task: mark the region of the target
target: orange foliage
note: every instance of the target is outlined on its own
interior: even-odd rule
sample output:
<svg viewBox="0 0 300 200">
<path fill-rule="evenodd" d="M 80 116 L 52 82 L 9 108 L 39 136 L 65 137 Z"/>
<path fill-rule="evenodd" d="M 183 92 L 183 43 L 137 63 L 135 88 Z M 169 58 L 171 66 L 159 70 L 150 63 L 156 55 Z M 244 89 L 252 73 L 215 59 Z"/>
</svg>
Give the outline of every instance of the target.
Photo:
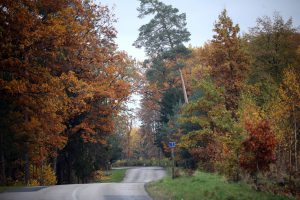
<svg viewBox="0 0 300 200">
<path fill-rule="evenodd" d="M 257 126 L 253 126 L 249 121 L 246 125 L 246 128 L 249 133 L 249 138 L 245 140 L 242 144 L 242 151 L 240 159 L 241 166 L 248 171 L 252 172 L 265 171 L 269 169 L 269 164 L 275 162 L 275 155 L 276 141 L 275 136 L 271 130 L 270 125 L 268 121 L 261 121 Z"/>
<path fill-rule="evenodd" d="M 1 51 L 0 58 L 0 66 L 6 66 L 0 69 L 0 87 L 1 103 L 8 106 L 2 111 L 0 122 L 7 127 L 6 131 L 13 135 L 15 145 L 23 152 L 29 155 L 29 160 L 36 164 L 47 160 L 47 158 L 57 156 L 57 150 L 62 149 L 68 141 L 68 136 L 75 132 L 80 132 L 84 141 L 105 144 L 105 137 L 113 131 L 113 116 L 118 113 L 122 105 L 129 97 L 133 86 L 130 80 L 132 74 L 128 73 L 128 68 L 132 65 L 132 61 L 125 53 L 117 51 L 114 41 L 116 31 L 111 24 L 115 21 L 107 6 L 99 6 L 89 1 L 55 1 L 51 0 L 29 1 L 18 0 L 14 1 L 5 0 L 1 2 L 0 25 L 1 29 L 0 40 Z"/>
</svg>

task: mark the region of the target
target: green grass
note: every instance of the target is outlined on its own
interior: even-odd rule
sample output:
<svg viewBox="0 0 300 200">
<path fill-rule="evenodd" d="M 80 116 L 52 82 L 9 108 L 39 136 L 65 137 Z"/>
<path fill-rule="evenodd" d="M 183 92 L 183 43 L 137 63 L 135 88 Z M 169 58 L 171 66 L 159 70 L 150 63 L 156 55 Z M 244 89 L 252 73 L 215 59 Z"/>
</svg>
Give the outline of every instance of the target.
<svg viewBox="0 0 300 200">
<path fill-rule="evenodd" d="M 197 171 L 194 176 L 183 176 L 174 180 L 173 180 L 168 176 L 160 181 L 148 184 L 146 187 L 147 190 L 154 199 L 159 200 L 167 199 L 190 200 L 244 200 L 286 200 L 291 198 L 275 195 L 263 192 L 258 192 L 252 189 L 249 185 L 242 183 L 228 183 L 222 176 L 214 174 L 201 172 Z"/>
<path fill-rule="evenodd" d="M 16 186 L 0 186 L 0 193 L 1 193 L 7 190 L 12 189 L 24 187 L 26 186 L 20 186 L 22 185 L 18 186 L 20 185 Z"/>
<path fill-rule="evenodd" d="M 114 182 L 117 183 L 122 181 L 124 177 L 127 170 L 128 169 L 113 169 L 109 171 L 110 175 L 108 180 L 103 181 L 101 182 L 106 182 L 106 183 L 110 182 Z"/>
<path fill-rule="evenodd" d="M 112 182 L 117 183 L 122 181 L 124 177 L 127 170 L 128 169 L 113 169 L 109 171 L 109 174 L 108 179 L 101 181 L 97 181 L 103 183 L 108 183 Z M 18 185 L 16 186 L 0 186 L 0 193 L 1 193 L 7 190 L 20 187 L 27 187 L 22 185 Z"/>
<path fill-rule="evenodd" d="M 5 186 L 0 186 L 0 193 L 4 192 L 6 190 L 10 188 L 6 186 Z"/>
</svg>

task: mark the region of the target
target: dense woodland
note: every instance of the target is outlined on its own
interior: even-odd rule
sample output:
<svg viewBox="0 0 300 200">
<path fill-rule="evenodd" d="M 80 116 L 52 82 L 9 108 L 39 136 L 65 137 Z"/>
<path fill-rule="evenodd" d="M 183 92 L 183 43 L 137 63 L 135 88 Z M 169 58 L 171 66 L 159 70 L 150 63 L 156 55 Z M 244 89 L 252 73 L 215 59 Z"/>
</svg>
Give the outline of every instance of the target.
<svg viewBox="0 0 300 200">
<path fill-rule="evenodd" d="M 141 18 L 147 16 L 152 18 L 148 23 L 140 27 L 140 35 L 133 45 L 144 48 L 148 56 L 144 63 L 146 83 L 143 88 L 143 96 L 140 114 L 142 122 L 141 130 L 153 135 L 157 144 L 163 151 L 166 156 L 170 156 L 169 141 L 177 141 L 177 147 L 175 148 L 177 165 L 183 167 L 191 169 L 200 169 L 211 172 L 217 172 L 224 175 L 231 181 L 252 180 L 254 185 L 258 189 L 264 189 L 268 187 L 259 180 L 267 180 L 271 183 L 270 190 L 276 192 L 275 186 L 282 186 L 279 190 L 294 194 L 299 193 L 300 189 L 299 157 L 300 87 L 300 34 L 293 24 L 292 19 L 284 20 L 276 11 L 273 16 L 263 16 L 255 20 L 257 25 L 244 34 L 240 33 L 239 25 L 232 21 L 227 11 L 223 10 L 212 26 L 214 33 L 213 38 L 205 43 L 202 47 L 189 47 L 185 45 L 189 40 L 190 34 L 186 27 L 186 15 L 170 5 L 166 5 L 158 0 L 142 0 L 138 9 Z"/>
<path fill-rule="evenodd" d="M 300 117 L 300 34 L 293 24 L 291 19 L 285 20 L 276 12 L 271 16 L 263 16 L 255 20 L 257 25 L 241 35 L 238 23 L 232 21 L 227 11 L 223 10 L 211 28 L 214 32 L 213 38 L 200 47 L 186 46 L 190 39 L 190 34 L 186 27 L 186 15 L 170 5 L 165 4 L 157 0 L 140 0 L 139 18 L 151 18 L 148 23 L 140 27 L 138 39 L 132 44 L 138 48 L 144 48 L 148 58 L 140 65 L 124 52 L 119 52 L 114 41 L 117 35 L 114 25 L 115 17 L 107 7 L 88 1 L 66 0 L 61 1 L 43 0 L 34 1 L 28 0 L 1 0 L 0 5 L 0 107 L 1 184 L 8 185 L 22 183 L 33 185 L 40 185 L 85 182 L 91 181 L 94 171 L 107 168 L 110 163 L 120 159 L 161 159 L 161 151 L 165 157 L 170 157 L 169 141 L 177 141 L 175 152 L 177 166 L 192 170 L 197 169 L 224 174 L 230 181 L 252 180 L 257 190 L 266 188 L 259 180 L 271 180 L 272 184 L 281 186 L 280 190 L 296 195 L 300 190 L 300 146 L 299 141 Z M 141 105 L 138 116 L 142 124 L 139 130 L 133 127 L 131 114 L 126 106 L 131 94 L 137 92 L 142 96 Z"/>
</svg>

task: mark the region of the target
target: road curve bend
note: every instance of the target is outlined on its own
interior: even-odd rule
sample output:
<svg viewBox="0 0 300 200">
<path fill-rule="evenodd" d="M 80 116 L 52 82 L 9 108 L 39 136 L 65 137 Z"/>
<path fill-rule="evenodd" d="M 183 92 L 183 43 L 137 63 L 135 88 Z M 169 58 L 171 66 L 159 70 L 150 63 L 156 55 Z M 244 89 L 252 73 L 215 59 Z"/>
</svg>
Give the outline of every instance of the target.
<svg viewBox="0 0 300 200">
<path fill-rule="evenodd" d="M 164 169 L 160 167 L 134 167 L 128 169 L 122 183 L 102 183 L 84 184 L 80 184 L 60 185 L 47 187 L 36 191 L 29 189 L 27 191 L 23 189 L 19 191 L 5 192 L 0 194 L 0 200 L 149 200 L 151 199 L 145 190 L 145 183 L 161 179 L 166 174 Z"/>
</svg>

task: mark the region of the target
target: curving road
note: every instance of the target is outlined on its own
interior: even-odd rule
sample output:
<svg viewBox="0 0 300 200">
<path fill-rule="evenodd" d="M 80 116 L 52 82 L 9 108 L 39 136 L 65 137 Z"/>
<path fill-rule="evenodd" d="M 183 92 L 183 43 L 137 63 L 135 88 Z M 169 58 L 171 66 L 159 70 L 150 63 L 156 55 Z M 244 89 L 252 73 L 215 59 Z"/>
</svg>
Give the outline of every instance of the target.
<svg viewBox="0 0 300 200">
<path fill-rule="evenodd" d="M 105 183 L 83 184 L 78 184 L 62 185 L 52 186 L 44 188 L 38 188 L 38 190 L 30 188 L 24 188 L 19 191 L 5 192 L 0 194 L 0 200 L 150 200 L 150 197 L 144 189 L 145 183 L 157 180 L 162 178 L 165 174 L 165 170 L 160 167 L 138 167 L 134 168 L 129 168 L 126 173 L 126 174 L 122 183 Z"/>
</svg>

